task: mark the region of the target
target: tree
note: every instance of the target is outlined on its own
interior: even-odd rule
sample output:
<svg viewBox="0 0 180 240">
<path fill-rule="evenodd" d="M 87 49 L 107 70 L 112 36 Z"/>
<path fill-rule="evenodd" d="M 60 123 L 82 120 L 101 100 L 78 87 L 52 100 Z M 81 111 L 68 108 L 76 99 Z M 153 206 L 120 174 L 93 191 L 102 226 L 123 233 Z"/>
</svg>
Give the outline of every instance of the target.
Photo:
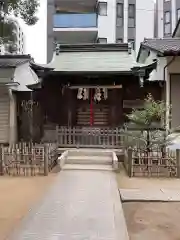
<svg viewBox="0 0 180 240">
<path fill-rule="evenodd" d="M 164 101 L 155 101 L 152 96 L 151 94 L 148 94 L 147 98 L 145 98 L 144 104 L 144 108 L 139 110 L 140 109 L 133 109 L 132 113 L 127 115 L 129 121 L 135 125 L 136 131 L 131 131 L 130 129 L 132 128 L 126 129 L 128 130 L 126 133 L 128 140 L 128 144 L 132 146 L 140 146 L 146 150 L 148 152 L 153 148 L 158 147 L 163 148 L 171 143 L 172 143 L 173 138 L 168 138 L 167 136 L 166 127 L 166 123 L 165 118 L 167 109 L 169 112 L 172 106 L 168 106 L 168 110 L 166 104 Z M 173 132 L 175 131 L 173 130 L 172 130 L 167 133 L 169 134 Z"/>
<path fill-rule="evenodd" d="M 16 41 L 16 36 L 15 31 L 16 27 L 14 23 L 9 17 L 11 15 L 22 18 L 24 22 L 28 25 L 35 25 L 38 20 L 38 19 L 36 15 L 39 5 L 39 0 L 0 0 L 0 44 L 3 44 L 12 43 Z"/>
</svg>

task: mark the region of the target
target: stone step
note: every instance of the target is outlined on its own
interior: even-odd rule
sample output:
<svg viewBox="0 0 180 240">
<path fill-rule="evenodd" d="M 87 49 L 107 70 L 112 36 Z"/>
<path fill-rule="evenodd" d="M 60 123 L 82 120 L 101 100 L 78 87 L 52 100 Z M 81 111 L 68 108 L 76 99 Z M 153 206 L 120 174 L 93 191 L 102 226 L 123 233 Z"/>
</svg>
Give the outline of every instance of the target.
<svg viewBox="0 0 180 240">
<path fill-rule="evenodd" d="M 68 157 L 65 162 L 67 163 L 76 164 L 98 164 L 111 165 L 112 163 L 112 157 L 106 156 L 68 156 Z"/>
<path fill-rule="evenodd" d="M 112 151 L 103 149 L 102 150 L 86 149 L 81 149 L 79 150 L 71 150 L 68 152 L 68 156 L 112 156 Z"/>
<path fill-rule="evenodd" d="M 66 163 L 64 164 L 77 164 L 92 165 L 96 165 L 94 164 L 101 165 L 112 165 L 112 162 L 108 162 L 98 161 L 86 160 L 86 159 L 82 161 L 80 160 L 73 161 L 71 160 L 66 160 Z"/>
<path fill-rule="evenodd" d="M 81 164 L 88 165 L 89 163 L 89 165 L 93 164 L 94 166 L 94 164 L 103 165 L 112 165 L 112 162 L 108 161 L 102 161 L 96 160 L 92 161 L 94 160 L 89 160 L 83 159 L 85 160 L 80 160 L 76 159 L 78 160 L 66 160 L 66 164 Z"/>
<path fill-rule="evenodd" d="M 92 156 L 84 155 L 68 155 L 68 159 L 76 160 L 77 159 L 82 160 L 86 159 L 87 160 L 99 160 L 106 161 L 110 161 L 112 160 L 112 156 L 102 156 L 96 155 Z"/>
<path fill-rule="evenodd" d="M 62 169 L 63 170 L 94 170 L 107 171 L 111 171 L 113 170 L 112 166 L 106 165 L 90 164 L 65 164 Z"/>
</svg>

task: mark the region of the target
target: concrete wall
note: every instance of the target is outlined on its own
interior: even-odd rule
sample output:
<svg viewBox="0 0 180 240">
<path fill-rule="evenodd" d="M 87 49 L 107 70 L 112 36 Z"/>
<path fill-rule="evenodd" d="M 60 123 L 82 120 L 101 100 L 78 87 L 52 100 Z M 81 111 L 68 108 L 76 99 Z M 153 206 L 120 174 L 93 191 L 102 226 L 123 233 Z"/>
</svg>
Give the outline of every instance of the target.
<svg viewBox="0 0 180 240">
<path fill-rule="evenodd" d="M 155 35 L 156 38 L 163 38 L 164 34 L 164 19 L 163 21 L 164 17 L 163 6 L 164 0 L 160 0 L 156 1 L 156 9 L 155 16 L 156 14 L 155 19 L 156 19 L 155 26 L 157 27 Z"/>
<path fill-rule="evenodd" d="M 171 0 L 171 23 L 172 21 L 171 26 L 171 32 L 173 33 L 174 30 L 176 26 L 177 22 L 177 9 L 176 11 L 177 7 L 176 4 L 176 0 Z"/>
<path fill-rule="evenodd" d="M 116 0 L 103 0 L 100 2 L 107 2 L 107 16 L 98 16 L 98 37 L 101 38 L 107 38 L 107 43 L 115 43 L 116 41 Z"/>
<path fill-rule="evenodd" d="M 55 12 L 54 0 L 47 0 L 47 63 L 48 63 L 52 60 L 54 48 L 54 44 L 53 27 L 53 16 Z"/>
</svg>

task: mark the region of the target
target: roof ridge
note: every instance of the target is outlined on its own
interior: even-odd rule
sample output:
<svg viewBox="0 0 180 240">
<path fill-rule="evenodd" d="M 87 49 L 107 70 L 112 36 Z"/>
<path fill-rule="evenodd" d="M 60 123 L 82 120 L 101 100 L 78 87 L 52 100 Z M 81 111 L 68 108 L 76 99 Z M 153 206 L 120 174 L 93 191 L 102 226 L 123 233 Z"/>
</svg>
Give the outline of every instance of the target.
<svg viewBox="0 0 180 240">
<path fill-rule="evenodd" d="M 0 59 L 31 59 L 31 55 L 29 54 L 18 54 L 14 55 L 10 54 L 3 54 L 5 55 L 0 55 Z"/>
<path fill-rule="evenodd" d="M 104 44 L 98 43 L 94 43 L 92 44 L 58 44 L 60 45 L 56 47 L 56 51 L 59 52 L 89 52 L 108 51 L 128 51 L 129 45 L 128 47 L 128 43 L 112 43 Z"/>
<path fill-rule="evenodd" d="M 180 55 L 180 38 L 157 38 L 159 39 L 155 38 L 157 39 L 145 39 L 144 42 L 141 43 L 141 47 L 142 46 L 149 49 L 150 50 L 158 52 L 159 54 L 164 56 L 165 55 L 169 54 L 169 56 L 176 55 L 177 57 L 177 54 Z"/>
</svg>

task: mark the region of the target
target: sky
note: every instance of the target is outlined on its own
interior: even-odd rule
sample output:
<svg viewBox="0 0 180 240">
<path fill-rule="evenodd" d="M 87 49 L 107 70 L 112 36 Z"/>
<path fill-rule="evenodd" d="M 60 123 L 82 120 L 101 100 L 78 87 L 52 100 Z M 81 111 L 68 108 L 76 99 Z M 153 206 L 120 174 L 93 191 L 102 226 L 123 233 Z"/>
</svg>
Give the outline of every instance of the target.
<svg viewBox="0 0 180 240">
<path fill-rule="evenodd" d="M 31 27 L 24 24 L 22 20 L 19 20 L 20 26 L 21 26 L 25 36 L 25 54 L 31 54 L 31 55 L 37 63 L 46 63 L 46 56 L 47 36 L 47 32 L 46 28 L 47 24 L 47 0 L 40 0 L 40 5 L 39 10 L 37 14 L 39 21 L 35 24 L 37 25 L 31 26 Z"/>
</svg>

